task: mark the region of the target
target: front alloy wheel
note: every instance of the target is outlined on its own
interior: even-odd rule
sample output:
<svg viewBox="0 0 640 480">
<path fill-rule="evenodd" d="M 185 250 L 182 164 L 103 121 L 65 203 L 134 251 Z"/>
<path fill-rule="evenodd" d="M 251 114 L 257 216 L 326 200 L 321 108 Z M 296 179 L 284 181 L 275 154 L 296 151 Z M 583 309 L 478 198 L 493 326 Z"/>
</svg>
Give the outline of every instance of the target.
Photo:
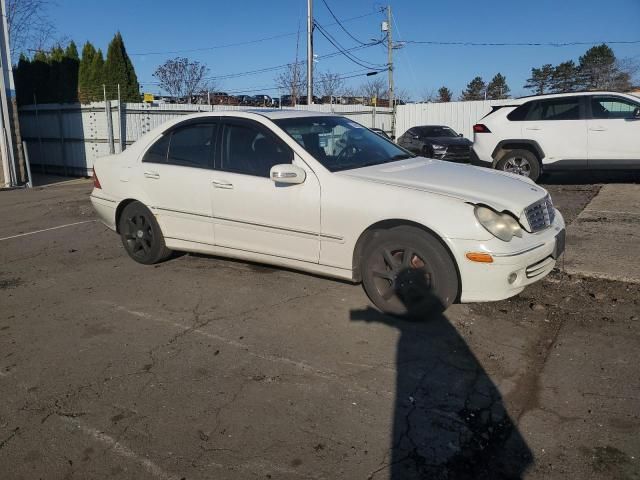
<svg viewBox="0 0 640 480">
<path fill-rule="evenodd" d="M 429 315 L 442 312 L 456 299 L 458 288 L 457 273 L 451 257 L 439 241 L 427 233 L 416 228 L 403 226 L 380 232 L 368 246 L 365 252 L 362 269 L 363 275 L 363 285 L 372 302 L 383 312 L 395 315 L 416 318 L 424 318 Z"/>
</svg>

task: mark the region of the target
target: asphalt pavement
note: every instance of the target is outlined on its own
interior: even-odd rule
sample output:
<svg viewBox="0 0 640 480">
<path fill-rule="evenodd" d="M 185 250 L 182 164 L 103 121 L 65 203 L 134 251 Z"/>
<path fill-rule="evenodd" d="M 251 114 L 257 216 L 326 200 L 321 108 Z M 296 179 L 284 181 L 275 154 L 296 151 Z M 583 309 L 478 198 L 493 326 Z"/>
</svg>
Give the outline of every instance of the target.
<svg viewBox="0 0 640 480">
<path fill-rule="evenodd" d="M 454 305 L 444 315 L 421 322 L 405 322 L 379 314 L 370 305 L 361 287 L 292 271 L 198 255 L 181 255 L 157 266 L 141 266 L 128 258 L 116 235 L 97 222 L 88 201 L 89 181 L 0 193 L 0 429 L 0 477 L 8 479 L 410 479 L 414 478 L 487 479 L 499 478 L 640 479 L 640 369 L 637 362 L 640 285 L 568 273 L 560 266 L 551 276 L 510 300 L 487 304 Z M 556 204 L 572 222 L 598 193 L 600 185 L 549 185 Z M 636 261 L 632 251 L 626 252 L 628 262 Z"/>
</svg>

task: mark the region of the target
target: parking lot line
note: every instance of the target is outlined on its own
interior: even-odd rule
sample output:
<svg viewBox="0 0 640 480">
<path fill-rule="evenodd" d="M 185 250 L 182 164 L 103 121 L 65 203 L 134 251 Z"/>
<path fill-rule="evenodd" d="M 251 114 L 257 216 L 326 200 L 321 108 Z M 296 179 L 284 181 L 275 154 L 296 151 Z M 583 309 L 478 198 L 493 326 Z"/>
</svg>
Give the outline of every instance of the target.
<svg viewBox="0 0 640 480">
<path fill-rule="evenodd" d="M 106 446 L 109 450 L 120 456 L 134 461 L 139 464 L 147 471 L 155 477 L 165 480 L 177 480 L 181 477 L 170 475 L 152 461 L 139 455 L 110 436 L 94 428 L 85 425 L 79 422 L 76 418 L 60 416 L 61 419 L 74 426 L 83 433 Z"/>
<path fill-rule="evenodd" d="M 2 238 L 0 238 L 0 241 L 3 241 L 17 238 L 36 234 L 58 229 L 69 227 L 77 225 L 95 222 L 98 220 L 94 219 L 93 220 L 89 220 L 61 225 L 49 228 L 19 234 Z"/>
<path fill-rule="evenodd" d="M 319 369 L 301 361 L 291 359 L 286 357 L 251 351 L 249 345 L 208 332 L 198 328 L 194 328 L 184 324 L 152 315 L 147 313 L 129 309 L 113 303 L 105 301 L 101 303 L 109 305 L 116 310 L 124 312 L 137 317 L 168 325 L 206 337 L 215 340 L 244 351 L 249 355 L 267 361 L 287 364 L 308 372 L 316 376 L 327 380 L 342 381 L 346 380 L 346 377 L 338 375 L 332 372 Z M 365 393 L 377 395 L 394 396 L 393 392 L 382 390 L 375 391 L 352 384 L 349 388 Z"/>
</svg>

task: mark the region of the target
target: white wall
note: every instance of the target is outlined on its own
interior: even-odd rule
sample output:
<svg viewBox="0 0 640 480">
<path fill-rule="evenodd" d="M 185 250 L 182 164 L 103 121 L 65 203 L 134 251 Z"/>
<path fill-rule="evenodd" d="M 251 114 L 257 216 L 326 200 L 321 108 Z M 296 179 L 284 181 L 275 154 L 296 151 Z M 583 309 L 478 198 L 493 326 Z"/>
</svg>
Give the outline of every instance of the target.
<svg viewBox="0 0 640 480">
<path fill-rule="evenodd" d="M 485 115 L 490 112 L 493 105 L 499 105 L 508 104 L 510 100 L 492 100 L 490 101 L 479 101 L 436 103 L 414 104 L 401 105 L 397 107 L 396 137 L 398 137 L 411 127 L 422 125 L 447 125 L 470 140 L 474 139 L 472 127 Z"/>
</svg>

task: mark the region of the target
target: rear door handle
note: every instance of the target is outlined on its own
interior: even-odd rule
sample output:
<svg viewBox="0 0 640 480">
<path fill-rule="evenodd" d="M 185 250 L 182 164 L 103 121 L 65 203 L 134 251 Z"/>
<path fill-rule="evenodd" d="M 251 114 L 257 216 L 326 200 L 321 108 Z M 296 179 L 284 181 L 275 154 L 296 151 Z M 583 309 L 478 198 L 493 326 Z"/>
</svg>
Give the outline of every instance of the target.
<svg viewBox="0 0 640 480">
<path fill-rule="evenodd" d="M 589 130 L 592 131 L 604 131 L 608 130 L 604 127 L 603 127 L 597 126 L 599 127 L 590 127 Z"/>
<path fill-rule="evenodd" d="M 526 130 L 533 130 L 537 131 L 542 129 L 539 127 L 531 126 L 533 127 L 525 127 Z"/>
<path fill-rule="evenodd" d="M 213 180 L 212 183 L 214 187 L 214 188 L 225 189 L 233 189 L 233 184 L 230 183 L 222 180 Z"/>
<path fill-rule="evenodd" d="M 160 177 L 159 173 L 154 171 L 144 171 L 144 176 L 147 178 L 155 179 L 159 179 Z"/>
</svg>

